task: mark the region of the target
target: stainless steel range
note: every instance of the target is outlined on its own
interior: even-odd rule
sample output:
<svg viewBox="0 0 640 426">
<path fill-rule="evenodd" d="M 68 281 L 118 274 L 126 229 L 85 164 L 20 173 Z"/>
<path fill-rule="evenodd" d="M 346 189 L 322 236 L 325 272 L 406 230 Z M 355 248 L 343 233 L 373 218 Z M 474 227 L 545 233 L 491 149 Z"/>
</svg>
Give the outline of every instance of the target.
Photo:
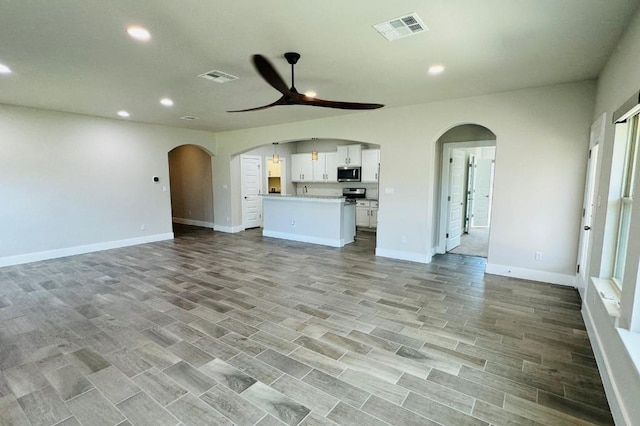
<svg viewBox="0 0 640 426">
<path fill-rule="evenodd" d="M 366 198 L 366 188 L 343 188 L 342 193 L 345 198 L 349 199 L 353 199 Z"/>
</svg>

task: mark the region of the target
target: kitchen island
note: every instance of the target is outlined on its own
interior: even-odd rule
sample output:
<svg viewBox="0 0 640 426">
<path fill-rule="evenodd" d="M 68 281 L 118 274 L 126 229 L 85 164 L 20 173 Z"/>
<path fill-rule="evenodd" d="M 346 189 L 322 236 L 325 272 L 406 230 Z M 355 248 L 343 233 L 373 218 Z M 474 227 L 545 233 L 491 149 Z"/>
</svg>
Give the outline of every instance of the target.
<svg viewBox="0 0 640 426">
<path fill-rule="evenodd" d="M 263 236 L 337 247 L 341 247 L 354 241 L 355 235 L 355 203 L 340 196 L 316 196 L 280 195 L 264 194 L 263 199 Z"/>
</svg>

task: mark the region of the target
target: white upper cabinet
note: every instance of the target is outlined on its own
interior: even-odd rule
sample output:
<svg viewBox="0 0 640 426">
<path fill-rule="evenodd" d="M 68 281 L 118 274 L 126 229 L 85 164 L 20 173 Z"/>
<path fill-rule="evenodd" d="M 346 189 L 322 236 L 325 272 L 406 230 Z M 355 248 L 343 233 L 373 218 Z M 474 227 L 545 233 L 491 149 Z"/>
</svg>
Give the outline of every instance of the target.
<svg viewBox="0 0 640 426">
<path fill-rule="evenodd" d="M 354 167 L 361 166 L 361 151 L 362 153 L 361 145 L 341 145 L 337 147 L 338 163 L 338 167 L 350 166 Z"/>
<path fill-rule="evenodd" d="M 324 153 L 326 160 L 326 182 L 337 182 L 338 153 L 336 152 L 328 152 Z"/>
<path fill-rule="evenodd" d="M 313 182 L 337 182 L 337 152 L 320 152 L 318 155 L 318 160 L 313 160 Z"/>
<path fill-rule="evenodd" d="M 291 178 L 292 182 L 309 182 L 313 181 L 313 164 L 310 153 L 303 153 L 299 154 L 291 154 Z"/>
<path fill-rule="evenodd" d="M 325 182 L 326 180 L 325 175 L 326 177 L 326 157 L 325 153 L 318 153 L 318 160 L 312 160 L 313 166 L 313 182 Z M 307 154 L 310 156 L 312 154 Z"/>
<path fill-rule="evenodd" d="M 362 182 L 379 182 L 379 172 L 380 154 L 380 150 L 376 149 L 370 149 L 368 150 L 362 150 L 361 155 L 362 162 L 361 177 Z"/>
<path fill-rule="evenodd" d="M 281 177 L 281 163 L 279 162 L 275 163 L 270 157 L 267 161 L 268 171 L 268 177 Z"/>
</svg>

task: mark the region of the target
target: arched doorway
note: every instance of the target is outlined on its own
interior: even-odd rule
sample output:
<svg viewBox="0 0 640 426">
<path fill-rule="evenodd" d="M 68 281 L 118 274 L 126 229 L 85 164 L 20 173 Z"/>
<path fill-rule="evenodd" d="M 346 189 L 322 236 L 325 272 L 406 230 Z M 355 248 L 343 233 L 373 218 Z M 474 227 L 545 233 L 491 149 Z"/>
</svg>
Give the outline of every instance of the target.
<svg viewBox="0 0 640 426">
<path fill-rule="evenodd" d="M 238 189 L 231 194 L 232 202 L 240 214 L 236 221 L 243 224 L 238 230 L 245 229 L 245 218 L 242 157 L 258 157 L 262 159 L 261 166 L 263 173 L 261 193 L 270 193 L 303 196 L 340 196 L 355 189 L 362 195 L 356 206 L 356 225 L 360 241 L 369 241 L 372 253 L 376 249 L 379 183 L 382 166 L 380 145 L 371 143 L 342 139 L 316 137 L 312 138 L 272 141 L 266 142 L 262 145 L 233 154 L 230 160 L 230 166 L 232 181 Z M 361 170 L 361 177 L 359 181 L 338 181 L 337 170 L 340 165 L 338 161 L 338 152 L 346 147 L 358 146 L 358 166 Z M 279 182 L 273 183 L 272 176 L 267 173 L 275 153 L 282 164 Z"/>
<path fill-rule="evenodd" d="M 488 258 L 491 217 L 491 208 L 493 196 L 493 182 L 496 154 L 496 136 L 492 131 L 483 126 L 475 124 L 462 124 L 454 127 L 444 133 L 437 141 L 440 162 L 437 197 L 439 201 L 437 235 L 437 253 L 447 252 Z"/>
<path fill-rule="evenodd" d="M 195 145 L 181 145 L 168 152 L 171 203 L 172 219 L 174 234 L 185 229 L 182 225 L 187 225 L 208 228 L 213 228 L 214 224 L 213 209 L 213 188 L 211 155 L 203 149 Z"/>
</svg>

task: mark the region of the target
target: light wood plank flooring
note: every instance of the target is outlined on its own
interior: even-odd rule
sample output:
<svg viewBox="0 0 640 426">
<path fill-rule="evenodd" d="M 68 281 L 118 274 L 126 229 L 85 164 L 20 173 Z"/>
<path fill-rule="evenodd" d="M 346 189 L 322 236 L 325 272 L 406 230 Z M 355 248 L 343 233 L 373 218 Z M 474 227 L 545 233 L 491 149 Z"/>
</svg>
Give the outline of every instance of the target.
<svg viewBox="0 0 640 426">
<path fill-rule="evenodd" d="M 579 296 L 574 289 L 483 274 L 485 259 L 450 254 L 437 257 L 428 265 L 374 257 L 374 233 L 359 232 L 356 242 L 341 249 L 263 238 L 258 229 L 230 235 L 181 225 L 174 240 L 4 268 L 0 268 L 0 425 L 293 425 L 538 425 L 613 424 L 580 312 Z"/>
</svg>

